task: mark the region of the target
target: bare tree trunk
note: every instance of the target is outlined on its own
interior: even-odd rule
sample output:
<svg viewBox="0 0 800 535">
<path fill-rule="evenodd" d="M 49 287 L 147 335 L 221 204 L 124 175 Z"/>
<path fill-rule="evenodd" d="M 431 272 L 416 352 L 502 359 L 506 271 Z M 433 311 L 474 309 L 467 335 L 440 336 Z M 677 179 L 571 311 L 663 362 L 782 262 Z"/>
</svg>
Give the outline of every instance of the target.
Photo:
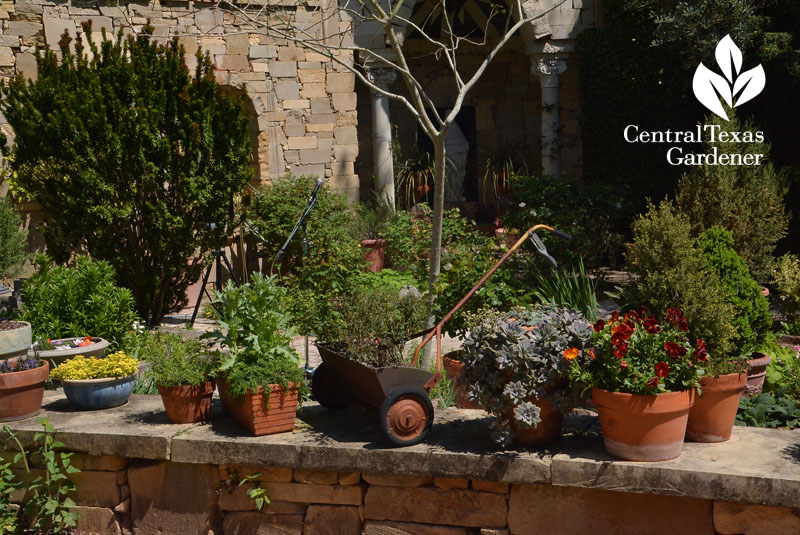
<svg viewBox="0 0 800 535">
<path fill-rule="evenodd" d="M 443 216 L 445 192 L 446 168 L 445 141 L 449 125 L 445 124 L 437 137 L 431 139 L 434 146 L 434 198 L 432 232 L 429 269 L 429 295 L 428 308 L 429 312 L 428 327 L 434 327 L 437 318 L 433 314 L 433 308 L 436 297 L 434 289 L 440 273 L 441 264 Z M 429 368 L 434 362 L 429 349 L 434 350 L 436 349 L 428 345 L 425 352 L 422 356 L 422 362 L 423 368 Z"/>
</svg>

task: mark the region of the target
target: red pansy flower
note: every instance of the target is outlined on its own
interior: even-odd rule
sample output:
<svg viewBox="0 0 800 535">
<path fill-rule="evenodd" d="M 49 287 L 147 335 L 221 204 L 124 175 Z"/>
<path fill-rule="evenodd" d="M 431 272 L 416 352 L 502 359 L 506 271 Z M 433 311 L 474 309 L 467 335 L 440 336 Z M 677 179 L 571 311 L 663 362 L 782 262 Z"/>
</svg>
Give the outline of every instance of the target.
<svg viewBox="0 0 800 535">
<path fill-rule="evenodd" d="M 619 368 L 625 370 L 629 369 L 629 365 L 625 360 L 622 360 L 621 359 Z"/>
<path fill-rule="evenodd" d="M 662 361 L 657 363 L 655 367 L 656 369 L 656 374 L 660 377 L 667 377 L 669 374 L 669 365 L 665 362 Z"/>
<path fill-rule="evenodd" d="M 617 358 L 621 359 L 625 357 L 627 353 L 628 349 L 628 345 L 626 344 L 622 344 L 613 349 L 613 353 Z"/>
<path fill-rule="evenodd" d="M 656 334 L 660 333 L 662 329 L 654 316 L 650 315 L 645 321 L 644 319 L 643 325 L 646 331 L 650 334 Z"/>
<path fill-rule="evenodd" d="M 657 377 L 653 377 L 647 382 L 647 386 L 652 387 L 657 387 L 659 383 L 659 378 Z"/>
<path fill-rule="evenodd" d="M 605 321 L 602 319 L 598 319 L 596 323 L 593 324 L 593 328 L 595 332 L 599 332 L 603 330 L 605 326 Z"/>
<path fill-rule="evenodd" d="M 697 350 L 693 351 L 692 356 L 699 362 L 707 361 L 708 358 L 705 341 L 702 339 L 697 339 Z"/>
</svg>

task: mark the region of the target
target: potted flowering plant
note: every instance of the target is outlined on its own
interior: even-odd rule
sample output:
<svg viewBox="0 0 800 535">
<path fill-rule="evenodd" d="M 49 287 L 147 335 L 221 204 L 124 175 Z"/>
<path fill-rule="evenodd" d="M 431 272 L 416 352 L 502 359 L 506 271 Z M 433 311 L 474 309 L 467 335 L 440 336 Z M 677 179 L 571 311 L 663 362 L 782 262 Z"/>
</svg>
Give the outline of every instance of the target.
<svg viewBox="0 0 800 535">
<path fill-rule="evenodd" d="M 468 385 L 468 397 L 497 418 L 492 425 L 492 435 L 497 442 L 506 445 L 514 442 L 519 445 L 540 445 L 556 441 L 560 434 L 564 413 L 572 407 L 574 398 L 567 376 L 569 361 L 564 359 L 564 355 L 578 354 L 588 344 L 592 330 L 590 324 L 579 312 L 547 304 L 524 312 L 517 310 L 511 313 L 514 317 L 485 320 L 471 330 L 463 345 L 462 361 L 464 365 L 462 381 Z"/>
<path fill-rule="evenodd" d="M 78 408 L 86 410 L 92 410 L 112 408 L 126 403 L 133 389 L 136 373 L 138 369 L 138 361 L 121 350 L 102 358 L 78 356 L 66 361 L 51 371 L 50 375 L 53 379 L 61 381 L 67 399 Z"/>
<path fill-rule="evenodd" d="M 53 369 L 70 358 L 81 355 L 88 357 L 101 358 L 109 346 L 109 342 L 102 338 L 98 337 L 84 336 L 86 337 L 75 337 L 59 339 L 52 339 L 41 337 L 34 342 L 28 351 L 28 355 L 47 360 Z"/>
<path fill-rule="evenodd" d="M 0 361 L 0 422 L 3 422 L 28 418 L 37 414 L 40 410 L 42 402 L 45 383 L 47 379 L 49 367 L 48 362 L 33 358 L 20 357 L 12 359 Z"/>
<path fill-rule="evenodd" d="M 680 456 L 695 387 L 699 386 L 702 369 L 698 364 L 708 360 L 705 343 L 700 339 L 694 348 L 687 339 L 688 324 L 680 309 L 670 308 L 661 323 L 644 308 L 621 315 L 615 311 L 608 322 L 601 319 L 594 324 L 591 345 L 586 351 L 577 347 L 566 350 L 563 357 L 570 362 L 569 374 L 573 383 L 592 387 L 592 399 L 597 409 L 602 428 L 606 450 L 612 455 L 628 460 L 660 461 Z"/>
</svg>

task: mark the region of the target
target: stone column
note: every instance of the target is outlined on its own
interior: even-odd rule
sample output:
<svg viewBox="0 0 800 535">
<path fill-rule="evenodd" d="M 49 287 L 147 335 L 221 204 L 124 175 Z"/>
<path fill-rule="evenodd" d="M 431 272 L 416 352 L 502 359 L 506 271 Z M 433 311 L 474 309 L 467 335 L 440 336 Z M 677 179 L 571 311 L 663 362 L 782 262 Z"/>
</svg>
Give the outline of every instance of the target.
<svg viewBox="0 0 800 535">
<path fill-rule="evenodd" d="M 394 174 L 393 169 L 392 140 L 392 127 L 390 119 L 389 98 L 371 89 L 373 158 L 375 182 L 374 187 L 376 193 L 394 208 L 395 204 Z M 378 68 L 366 70 L 367 79 L 385 91 L 395 80 L 397 76 L 395 70 Z"/>
<path fill-rule="evenodd" d="M 565 60 L 554 58 L 538 58 L 532 67 L 533 73 L 539 77 L 541 88 L 542 102 L 541 121 L 542 167 L 544 176 L 557 177 L 561 174 L 561 149 L 559 140 L 560 128 L 559 75 L 566 71 L 567 65 Z"/>
</svg>

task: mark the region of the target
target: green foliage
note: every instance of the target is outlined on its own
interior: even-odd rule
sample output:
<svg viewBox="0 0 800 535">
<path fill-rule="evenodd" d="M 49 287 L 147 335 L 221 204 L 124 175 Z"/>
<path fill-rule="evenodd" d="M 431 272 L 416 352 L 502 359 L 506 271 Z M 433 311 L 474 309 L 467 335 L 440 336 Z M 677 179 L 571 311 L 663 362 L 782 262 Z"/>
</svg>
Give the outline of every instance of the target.
<svg viewBox="0 0 800 535">
<path fill-rule="evenodd" d="M 9 461 L 4 463 L 0 458 L 0 533 L 5 534 L 13 534 L 17 532 L 18 523 L 16 514 L 10 507 L 13 494 L 24 485 L 22 482 L 16 480 L 16 476 L 12 469 L 13 463 Z"/>
<path fill-rule="evenodd" d="M 563 268 L 552 270 L 548 273 L 534 269 L 531 273 L 533 288 L 533 295 L 542 303 L 550 303 L 555 305 L 580 311 L 588 320 L 593 322 L 597 319 L 599 306 L 596 291 L 596 282 L 587 275 L 582 259 L 576 269 Z"/>
<path fill-rule="evenodd" d="M 778 241 L 786 236 L 790 217 L 785 208 L 784 199 L 787 190 L 784 178 L 768 162 L 758 166 L 743 166 L 705 165 L 696 167 L 682 177 L 679 184 L 676 201 L 679 210 L 687 215 L 693 224 L 693 232 L 697 235 L 715 225 L 727 229 L 733 236 L 733 247 L 747 262 L 753 277 L 760 282 L 767 281 L 772 265 L 772 254 Z M 769 145 L 765 143 L 732 142 L 706 143 L 707 150 L 714 146 L 720 154 L 747 153 L 769 155 Z M 706 119 L 706 125 L 717 125 L 721 132 L 740 131 L 753 131 L 754 127 L 749 123 L 742 124 L 733 116 L 729 122 L 714 115 Z"/>
<path fill-rule="evenodd" d="M 355 213 L 355 217 L 351 221 L 350 231 L 356 241 L 382 238 L 385 225 L 394 215 L 393 208 L 381 198 L 376 198 L 370 203 L 360 203 L 356 206 Z"/>
<path fill-rule="evenodd" d="M 275 384 L 287 388 L 291 385 L 297 385 L 302 393 L 306 393 L 307 387 L 303 372 L 299 365 L 298 355 L 290 344 L 294 333 L 290 327 L 292 318 L 285 309 L 285 289 L 277 285 L 275 277 L 266 277 L 256 272 L 248 284 L 237 286 L 229 281 L 213 301 L 218 328 L 202 336 L 219 344 L 221 349 L 229 349 L 228 356 L 218 349 L 215 354 L 221 363 L 219 370 L 227 379 L 232 397 L 240 397 L 262 385 L 267 398 L 270 390 L 268 385 Z"/>
<path fill-rule="evenodd" d="M 130 290 L 116 286 L 114 269 L 109 262 L 93 260 L 86 256 L 77 256 L 70 266 L 54 266 L 47 257 L 41 256 L 37 258 L 38 270 L 25 284 L 21 319 L 31 323 L 34 338 L 101 337 L 110 343 L 109 351 L 118 350 L 125 342 L 137 317 L 134 307 L 134 300 Z"/>
<path fill-rule="evenodd" d="M 158 386 L 155 381 L 151 378 L 145 377 L 138 374 L 135 380 L 134 385 L 132 393 L 136 394 L 149 395 L 159 395 Z"/>
<path fill-rule="evenodd" d="M 411 286 L 418 287 L 422 286 L 411 272 L 400 272 L 389 268 L 385 268 L 377 273 L 367 271 L 358 274 L 359 278 L 359 287 L 377 290 L 385 288 L 399 291 L 405 286 Z"/>
<path fill-rule="evenodd" d="M 787 254 L 778 258 L 774 265 L 771 280 L 777 291 L 777 296 L 781 303 L 783 319 L 789 324 L 796 323 L 800 320 L 800 257 L 792 254 Z M 791 330 L 786 334 L 800 334 L 800 330 Z"/>
<path fill-rule="evenodd" d="M 736 332 L 732 340 L 733 346 L 733 354 L 747 354 L 764 341 L 764 337 L 771 326 L 772 321 L 769 309 L 769 302 L 761 293 L 761 288 L 751 277 L 746 263 L 742 257 L 737 254 L 733 247 L 734 241 L 731 233 L 717 226 L 713 226 L 704 232 L 698 240 L 698 244 L 709 267 L 717 274 L 726 294 L 726 302 L 732 306 L 734 314 L 730 320 Z"/>
<path fill-rule="evenodd" d="M 22 220 L 20 216 L 9 204 L 6 198 L 0 198 L 0 279 L 10 279 L 18 274 L 24 261 L 28 258 L 27 249 L 27 231 L 22 229 Z"/>
<path fill-rule="evenodd" d="M 76 526 L 79 515 L 74 509 L 76 505 L 69 495 L 77 490 L 75 485 L 68 477 L 81 471 L 70 463 L 73 452 L 63 453 L 64 444 L 56 440 L 54 428 L 47 419 L 39 418 L 43 431 L 34 434 L 34 442 L 38 444 L 37 449 L 30 453 L 26 452 L 21 443 L 7 425 L 2 428 L 20 451 L 14 456 L 13 464 L 22 463 L 27 473 L 31 473 L 28 458 L 34 459 L 42 465 L 43 474 L 34 478 L 24 487 L 21 482 L 13 482 L 13 473 L 8 468 L 8 464 L 4 469 L 0 464 L 0 520 L 3 533 L 34 533 L 38 535 L 67 535 Z M 8 513 L 8 500 L 13 489 L 25 488 L 25 493 L 21 501 L 22 505 L 16 514 Z"/>
<path fill-rule="evenodd" d="M 785 388 L 780 388 L 774 393 L 763 393 L 749 399 L 743 396 L 740 400 L 739 408 L 735 421 L 735 425 L 742 426 L 773 428 L 786 428 L 791 429 L 800 427 L 800 403 L 785 396 Z"/>
<path fill-rule="evenodd" d="M 706 263 L 691 232 L 691 223 L 687 216 L 677 213 L 673 205 L 666 200 L 659 205 L 649 207 L 648 211 L 633 223 L 634 244 L 627 256 L 627 269 L 638 277 L 623 289 L 623 300 L 632 305 L 646 307 L 658 316 L 662 316 L 673 306 L 682 310 L 688 320 L 690 328 L 690 339 L 702 338 L 706 341 L 711 358 L 726 358 L 732 350 L 731 340 L 736 335 L 730 319 L 734 316 L 733 307 L 727 303 L 725 290 L 717 275 Z"/>
<path fill-rule="evenodd" d="M 430 392 L 429 395 L 430 399 L 437 402 L 439 408 L 448 408 L 454 406 L 458 393 L 452 380 L 447 376 L 447 372 L 442 368 L 442 377 Z"/>
<path fill-rule="evenodd" d="M 305 264 L 302 255 L 302 236 L 299 232 L 289 245 L 279 267 L 283 276 L 282 283 L 288 287 L 288 309 L 295 318 L 301 334 L 318 332 L 334 319 L 330 304 L 333 300 L 350 292 L 356 283 L 352 275 L 361 270 L 364 264 L 361 250 L 349 231 L 353 216 L 344 197 L 325 183 L 318 192 L 317 201 L 307 220 L 307 231 L 311 246 Z M 281 179 L 261 187 L 253 196 L 248 214 L 250 225 L 262 239 L 261 248 L 266 259 L 272 259 L 283 245 L 306 205 L 309 196 L 315 185 L 315 178 L 286 175 Z"/>
<path fill-rule="evenodd" d="M 199 386 L 207 382 L 215 369 L 216 363 L 203 343 L 199 340 L 191 338 L 186 338 L 174 333 L 157 332 L 147 336 L 137 357 L 150 363 L 150 367 L 147 374 L 158 386 L 179 386 L 184 385 Z"/>
<path fill-rule="evenodd" d="M 535 176 L 516 176 L 512 177 L 514 203 L 503 217 L 503 223 L 509 231 L 520 234 L 535 224 L 545 224 L 571 234 L 573 239 L 568 241 L 543 233 L 541 237 L 550 252 L 559 262 L 576 265 L 582 259 L 592 268 L 617 263 L 627 225 L 634 214 L 628 213 L 619 188 L 595 184 L 582 184 L 577 181 Z"/>
<path fill-rule="evenodd" d="M 378 288 L 358 287 L 348 296 L 336 300 L 332 305 L 337 313 L 337 321 L 331 323 L 319 335 L 319 341 L 337 351 L 341 351 L 353 360 L 372 367 L 397 366 L 404 364 L 404 347 L 411 335 L 423 330 L 427 317 L 424 301 L 416 290 L 410 289 Z"/>
<path fill-rule="evenodd" d="M 800 403 L 800 348 L 792 346 L 783 346 L 776 343 L 772 343 L 758 349 L 771 356 L 771 361 L 767 368 L 763 390 L 772 393 L 776 392 L 781 388 L 785 388 L 785 396 Z"/>
<path fill-rule="evenodd" d="M 271 503 L 266 490 L 261 485 L 261 481 L 257 478 L 261 478 L 261 473 L 255 473 L 243 477 L 240 481 L 238 486 L 240 487 L 249 483 L 250 485 L 246 492 L 248 499 L 252 500 L 257 510 L 262 511 L 265 506 Z"/>
<path fill-rule="evenodd" d="M 186 287 L 199 278 L 206 253 L 224 243 L 230 198 L 242 190 L 250 176 L 251 147 L 243 98 L 218 86 L 210 58 L 198 56 L 198 70 L 191 77 L 177 38 L 163 46 L 150 38 L 151 28 L 137 36 L 95 43 L 89 39 L 90 51 L 78 40 L 72 53 L 64 41 L 60 56 L 47 48 L 37 57 L 38 79 L 30 82 L 21 74 L 3 87 L 1 109 L 15 133 L 15 144 L 8 155 L 12 170 L 14 191 L 39 201 L 46 218 L 41 228 L 49 251 L 61 263 L 76 251 L 84 251 L 114 266 L 120 284 L 132 290 L 139 313 L 155 325 L 165 313 L 184 305 Z"/>
</svg>

